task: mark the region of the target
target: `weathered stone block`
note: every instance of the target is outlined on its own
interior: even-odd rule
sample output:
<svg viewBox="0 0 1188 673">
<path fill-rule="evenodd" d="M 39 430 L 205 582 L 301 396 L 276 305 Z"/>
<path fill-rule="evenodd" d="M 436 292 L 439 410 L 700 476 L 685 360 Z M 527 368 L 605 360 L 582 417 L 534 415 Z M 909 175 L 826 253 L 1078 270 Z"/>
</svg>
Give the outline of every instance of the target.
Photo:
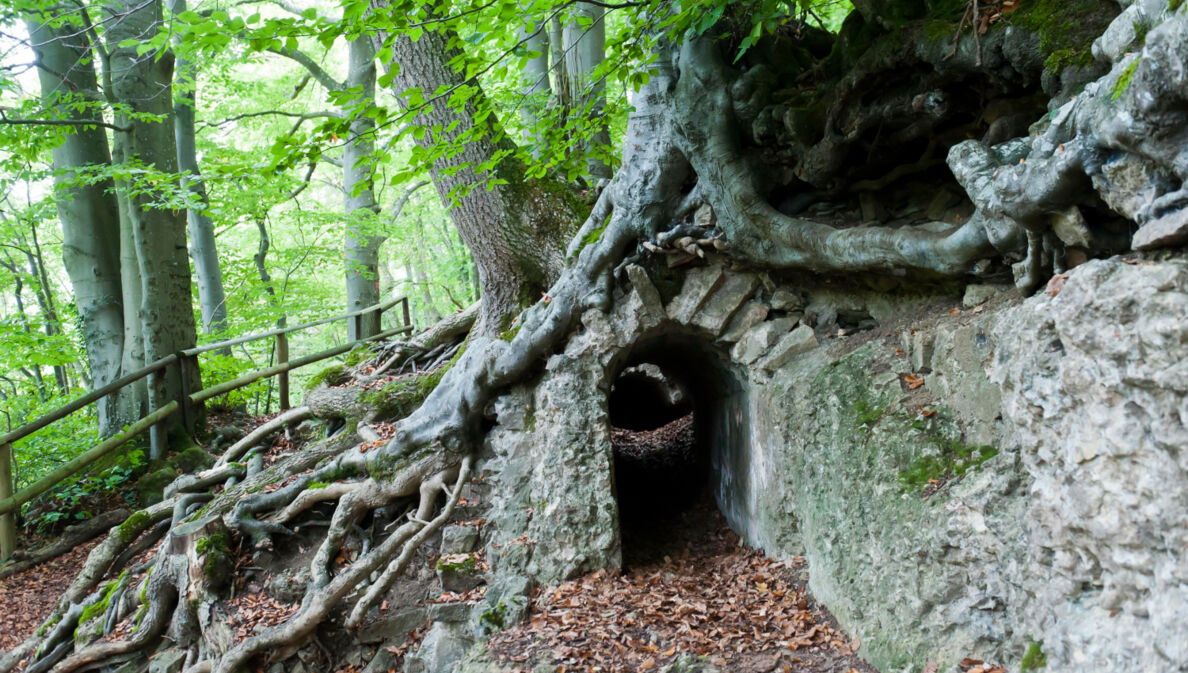
<svg viewBox="0 0 1188 673">
<path fill-rule="evenodd" d="M 797 293 L 790 290 L 781 288 L 776 290 L 772 295 L 770 303 L 772 309 L 782 311 L 802 311 L 804 308 L 804 302 L 802 297 Z"/>
<path fill-rule="evenodd" d="M 791 332 L 783 336 L 769 354 L 758 363 L 759 368 L 770 372 L 780 368 L 789 362 L 794 357 L 815 347 L 817 343 L 814 332 L 809 326 L 801 325 Z"/>
<path fill-rule="evenodd" d="M 727 273 L 719 288 L 713 293 L 693 318 L 692 323 L 709 331 L 716 336 L 720 334 L 729 320 L 738 310 L 741 305 L 753 294 L 759 282 L 753 274 L 743 274 Z"/>
<path fill-rule="evenodd" d="M 781 318 L 775 320 L 764 322 L 751 329 L 734 346 L 731 351 L 732 358 L 741 364 L 751 364 L 757 360 L 786 333 L 794 327 L 796 322 L 789 318 Z"/>
<path fill-rule="evenodd" d="M 1132 247 L 1137 250 L 1145 250 L 1182 244 L 1188 241 L 1188 206 L 1179 210 L 1167 214 L 1142 226 L 1135 234 L 1132 240 Z"/>
<path fill-rule="evenodd" d="M 471 607 L 468 603 L 462 602 L 451 602 L 449 603 L 434 603 L 429 605 L 428 612 L 428 616 L 431 621 L 453 624 L 466 623 L 470 617 Z"/>
<path fill-rule="evenodd" d="M 1091 234 L 1086 220 L 1078 207 L 1074 206 L 1052 216 L 1051 223 L 1054 232 L 1061 241 L 1067 246 L 1087 248 L 1091 247 Z"/>
<path fill-rule="evenodd" d="M 410 655 L 406 661 L 405 669 L 406 673 L 440 673 L 452 670 L 454 665 L 465 657 L 467 651 L 473 643 L 473 638 L 462 625 L 436 622 L 433 626 L 416 652 Z"/>
<path fill-rule="evenodd" d="M 723 341 L 732 343 L 736 342 L 749 330 L 766 319 L 770 311 L 768 305 L 758 301 L 751 301 L 743 306 L 728 323 L 726 332 L 719 338 Z"/>
<path fill-rule="evenodd" d="M 440 550 L 441 555 L 461 554 L 473 552 L 478 545 L 478 531 L 471 526 L 463 525 L 451 525 L 444 528 L 442 532 L 442 540 Z"/>
<path fill-rule="evenodd" d="M 724 277 L 724 271 L 720 265 L 709 265 L 703 267 L 695 268 L 687 273 L 681 291 L 668 306 L 667 313 L 669 318 L 680 323 L 688 323 L 696 312 L 702 307 L 711 294 L 721 283 Z"/>
<path fill-rule="evenodd" d="M 973 308 L 986 302 L 993 297 L 1002 292 L 1009 290 L 1011 286 L 988 284 L 971 284 L 966 287 L 962 305 L 966 308 Z"/>
<path fill-rule="evenodd" d="M 635 264 L 627 266 L 626 271 L 631 284 L 646 310 L 655 318 L 662 319 L 666 315 L 659 292 L 643 268 Z"/>
<path fill-rule="evenodd" d="M 426 621 L 427 611 L 425 607 L 406 607 L 395 612 L 365 626 L 359 631 L 358 640 L 363 643 L 373 643 L 394 641 L 401 642 L 413 631 Z"/>
</svg>

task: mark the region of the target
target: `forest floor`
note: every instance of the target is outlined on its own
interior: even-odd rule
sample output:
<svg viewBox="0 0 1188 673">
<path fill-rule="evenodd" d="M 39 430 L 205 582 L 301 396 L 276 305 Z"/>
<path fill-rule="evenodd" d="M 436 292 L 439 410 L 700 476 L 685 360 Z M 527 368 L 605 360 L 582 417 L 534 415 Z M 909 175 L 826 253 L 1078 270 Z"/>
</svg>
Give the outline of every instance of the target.
<svg viewBox="0 0 1188 673">
<path fill-rule="evenodd" d="M 101 541 L 97 539 L 81 545 L 63 555 L 4 578 L 0 578 L 0 653 L 12 649 L 34 632 L 55 607 L 60 596 L 69 586 L 85 562 L 89 553 Z"/>
<path fill-rule="evenodd" d="M 624 571 L 597 572 L 537 594 L 530 620 L 490 638 L 489 654 L 502 665 L 525 673 L 543 665 L 560 673 L 591 671 L 614 673 L 660 670 L 677 662 L 704 661 L 730 673 L 878 673 L 856 654 L 861 644 L 840 631 L 832 617 L 807 594 L 807 568 L 802 557 L 777 562 L 742 544 L 706 492 L 681 507 L 623 523 Z M 19 644 L 43 621 L 83 564 L 98 539 L 51 561 L 0 580 L 0 652 Z M 687 416 L 656 430 L 636 433 L 616 430 L 615 444 L 633 461 L 654 469 L 691 451 L 693 417 Z M 273 438 L 273 451 L 293 450 L 295 444 L 283 432 Z M 421 627 L 399 651 L 414 648 L 426 630 Z"/>
<path fill-rule="evenodd" d="M 732 673 L 877 673 L 855 653 L 861 643 L 841 632 L 832 617 L 806 593 L 807 569 L 803 558 L 777 562 L 742 544 L 708 496 L 701 498 L 690 508 L 671 517 L 652 520 L 636 528 L 624 528 L 624 571 L 620 573 L 597 572 L 544 591 L 529 621 L 491 637 L 490 650 L 496 660 L 526 672 L 543 663 L 555 666 L 558 672 L 599 671 L 614 673 L 656 670 L 694 656 Z"/>
</svg>

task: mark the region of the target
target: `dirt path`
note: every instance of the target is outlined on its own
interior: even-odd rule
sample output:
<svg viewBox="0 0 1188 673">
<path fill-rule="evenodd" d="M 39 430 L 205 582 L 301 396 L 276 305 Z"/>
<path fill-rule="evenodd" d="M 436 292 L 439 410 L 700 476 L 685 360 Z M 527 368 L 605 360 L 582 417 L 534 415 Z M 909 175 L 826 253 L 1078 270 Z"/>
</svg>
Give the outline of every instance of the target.
<svg viewBox="0 0 1188 673">
<path fill-rule="evenodd" d="M 99 541 L 95 540 L 81 545 L 64 555 L 0 580 L 0 652 L 10 650 L 32 634 L 53 609 L 61 595 L 68 587 L 84 564 L 89 553 Z"/>
<path fill-rule="evenodd" d="M 624 529 L 625 571 L 620 574 L 599 572 L 546 591 L 539 599 L 537 611 L 527 623 L 492 637 L 489 647 L 495 659 L 527 672 L 544 663 L 560 673 L 583 671 L 627 672 L 657 670 L 681 660 L 698 658 L 730 673 L 763 673 L 793 671 L 811 673 L 878 673 L 853 652 L 859 644 L 838 630 L 831 616 L 813 602 L 805 590 L 806 570 L 803 559 L 777 563 L 742 545 L 714 506 L 704 498 L 688 511 L 635 529 Z"/>
</svg>

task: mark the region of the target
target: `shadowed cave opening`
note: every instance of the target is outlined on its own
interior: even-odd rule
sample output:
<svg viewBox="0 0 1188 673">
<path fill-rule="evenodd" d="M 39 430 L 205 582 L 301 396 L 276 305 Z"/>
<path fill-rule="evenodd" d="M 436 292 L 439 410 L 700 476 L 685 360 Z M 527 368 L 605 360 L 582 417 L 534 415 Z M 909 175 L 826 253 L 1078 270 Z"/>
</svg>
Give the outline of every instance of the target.
<svg viewBox="0 0 1188 673">
<path fill-rule="evenodd" d="M 737 484 L 749 461 L 749 424 L 745 380 L 731 365 L 726 355 L 698 334 L 675 330 L 642 339 L 622 357 L 608 396 L 608 411 L 614 455 L 614 473 L 625 566 L 680 549 L 686 542 L 683 535 L 692 519 L 711 525 L 704 512 L 719 508 L 736 533 L 746 529 L 744 509 L 738 506 L 745 491 Z"/>
</svg>

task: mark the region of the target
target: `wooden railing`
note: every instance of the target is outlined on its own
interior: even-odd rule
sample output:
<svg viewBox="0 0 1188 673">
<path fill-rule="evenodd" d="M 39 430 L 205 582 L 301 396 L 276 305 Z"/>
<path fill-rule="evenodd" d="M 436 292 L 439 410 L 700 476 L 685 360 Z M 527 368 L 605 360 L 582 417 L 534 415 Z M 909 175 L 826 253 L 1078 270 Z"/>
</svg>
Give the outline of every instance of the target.
<svg viewBox="0 0 1188 673">
<path fill-rule="evenodd" d="M 277 376 L 280 409 L 290 409 L 289 372 L 294 369 L 345 353 L 359 344 L 413 331 L 407 297 L 398 297 L 359 310 L 291 327 L 286 327 L 188 349 L 162 358 L 90 392 L 0 437 L 0 560 L 10 557 L 16 548 L 16 513 L 20 507 L 70 477 L 77 474 L 146 430 L 155 430 L 162 421 L 179 412 L 187 420 L 195 417 L 195 410 L 206 401 L 269 377 Z M 175 364 L 179 366 L 183 385 L 180 397 L 156 409 L 118 433 L 56 468 L 30 485 L 14 493 L 12 473 L 13 443 L 140 380 Z M 232 380 L 195 391 L 186 390 L 186 368 L 197 367 L 199 355 L 266 338 L 275 338 L 276 365 L 249 372 Z M 295 359 L 289 360 L 288 334 L 346 319 L 355 321 L 355 334 L 361 333 L 365 315 L 375 313 L 379 317 L 397 304 L 402 304 L 402 325 L 373 335 Z M 157 432 L 151 432 L 152 452 L 157 455 L 163 453 L 162 439 Z"/>
</svg>

